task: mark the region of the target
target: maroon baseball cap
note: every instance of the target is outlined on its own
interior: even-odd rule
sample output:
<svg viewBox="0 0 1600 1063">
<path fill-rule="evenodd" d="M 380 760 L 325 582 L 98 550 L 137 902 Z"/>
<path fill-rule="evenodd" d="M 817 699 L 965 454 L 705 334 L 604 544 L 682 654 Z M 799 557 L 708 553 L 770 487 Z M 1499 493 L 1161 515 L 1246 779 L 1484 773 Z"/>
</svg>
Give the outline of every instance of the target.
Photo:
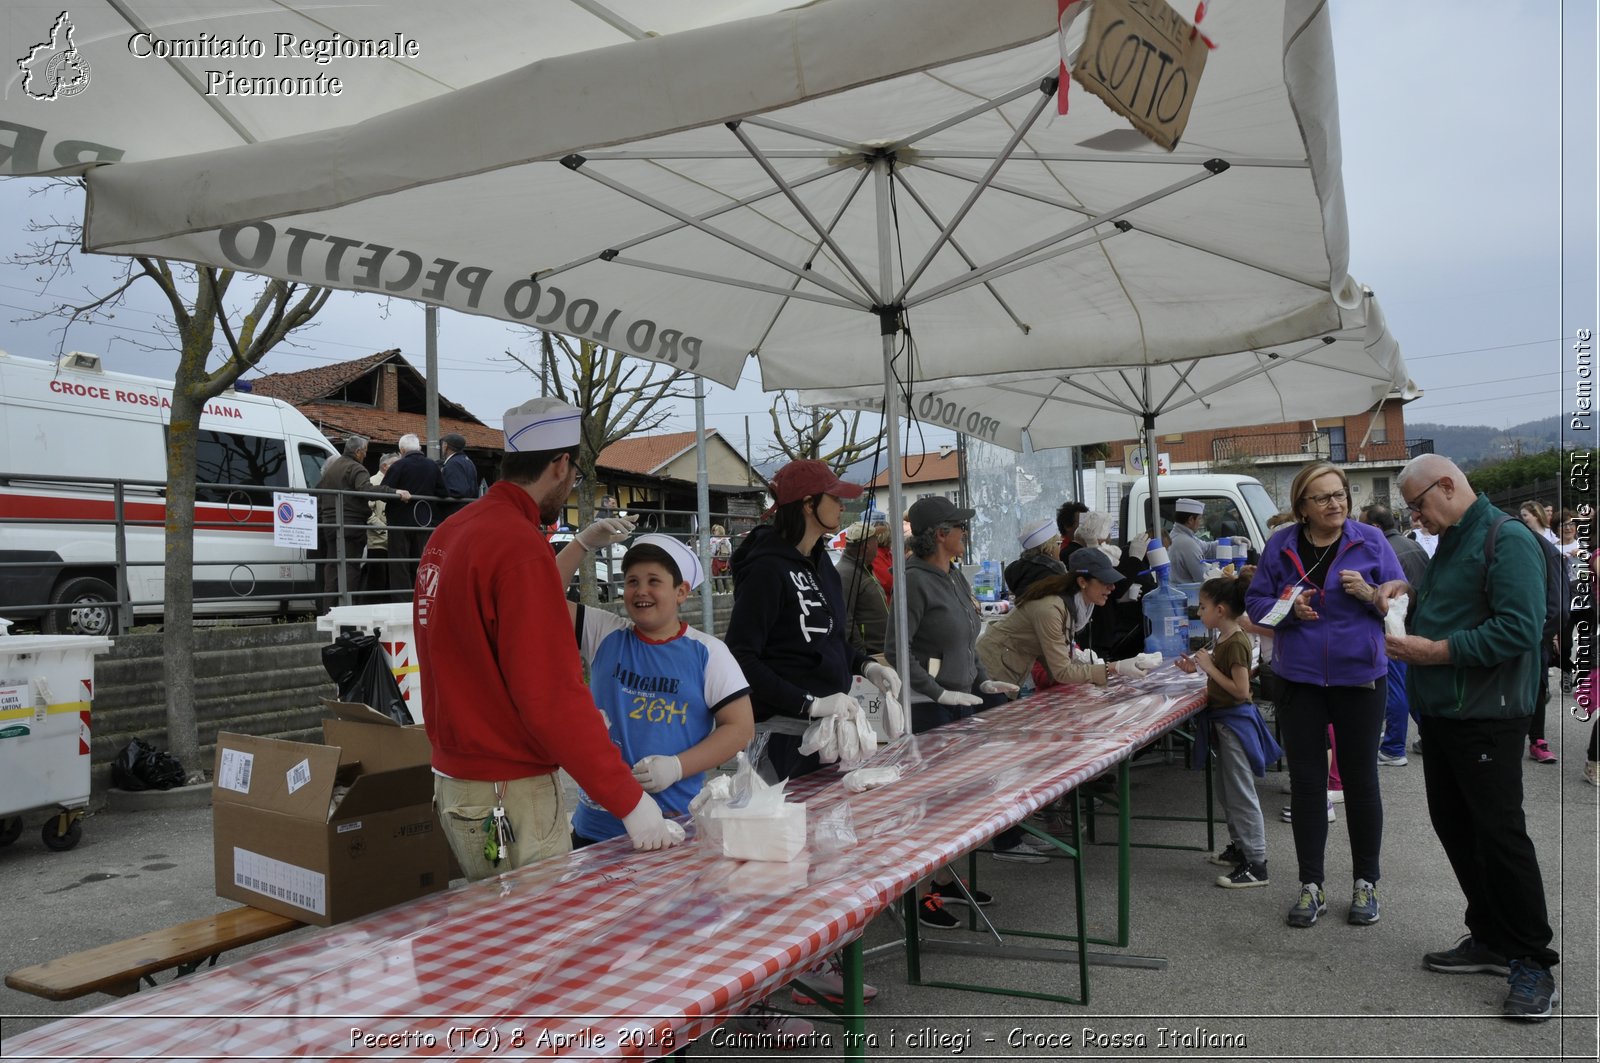
<svg viewBox="0 0 1600 1063">
<path fill-rule="evenodd" d="M 771 479 L 769 485 L 776 504 L 780 506 L 811 496 L 830 494 L 841 499 L 855 499 L 864 493 L 864 487 L 840 480 L 826 463 L 815 460 L 796 460 L 780 468 Z"/>
</svg>

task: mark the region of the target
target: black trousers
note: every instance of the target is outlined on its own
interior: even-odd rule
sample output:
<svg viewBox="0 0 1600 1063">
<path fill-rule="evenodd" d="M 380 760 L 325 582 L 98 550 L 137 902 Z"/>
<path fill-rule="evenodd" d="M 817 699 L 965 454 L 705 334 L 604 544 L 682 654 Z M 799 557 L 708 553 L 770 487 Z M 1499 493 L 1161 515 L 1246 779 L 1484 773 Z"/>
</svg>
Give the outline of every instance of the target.
<svg viewBox="0 0 1600 1063">
<path fill-rule="evenodd" d="M 337 528 L 326 527 L 319 530 L 319 554 L 325 561 L 319 566 L 324 597 L 321 601 L 319 612 L 341 604 L 337 597 L 340 564 L 337 560 L 337 542 L 342 534 L 345 558 L 343 564 L 346 591 L 353 593 L 361 589 L 360 573 L 366 541 L 366 528 L 359 526 L 344 529 L 342 533 Z"/>
<path fill-rule="evenodd" d="M 1291 780 L 1292 827 L 1301 882 L 1323 884 L 1328 827 L 1326 813 L 1328 771 L 1326 730 L 1332 724 L 1345 800 L 1353 877 L 1379 881 L 1383 815 L 1376 757 L 1386 718 L 1387 678 L 1381 675 L 1371 687 L 1321 687 L 1280 678 L 1277 705 L 1281 741 L 1286 751 Z"/>
<path fill-rule="evenodd" d="M 1511 959 L 1528 960 L 1545 967 L 1555 966 L 1560 956 L 1549 946 L 1553 937 L 1535 848 L 1527 833 L 1523 804 L 1522 769 L 1527 719 L 1459 720 L 1423 714 L 1418 725 L 1425 740 L 1424 781 L 1431 821 L 1466 898 L 1465 924 L 1477 942 Z"/>
</svg>

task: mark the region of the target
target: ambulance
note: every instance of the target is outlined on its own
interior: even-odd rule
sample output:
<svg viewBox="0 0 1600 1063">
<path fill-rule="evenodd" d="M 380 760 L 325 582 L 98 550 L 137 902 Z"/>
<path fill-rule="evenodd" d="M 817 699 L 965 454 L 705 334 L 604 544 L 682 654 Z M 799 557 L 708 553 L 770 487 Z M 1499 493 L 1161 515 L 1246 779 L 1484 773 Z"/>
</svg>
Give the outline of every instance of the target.
<svg viewBox="0 0 1600 1063">
<path fill-rule="evenodd" d="M 125 559 L 128 597 L 136 617 L 159 617 L 164 593 L 166 444 L 172 382 L 106 371 L 97 355 L 73 351 L 52 362 L 0 353 L 0 618 L 37 619 L 45 633 L 108 635 L 118 632 L 118 549 Z M 230 389 L 208 402 L 199 425 L 193 588 L 196 616 L 280 613 L 312 607 L 319 576 L 305 549 L 274 545 L 274 492 L 300 491 L 317 484 L 323 465 L 336 453 L 312 423 L 286 402 Z M 121 482 L 121 524 L 117 519 L 117 481 Z"/>
</svg>

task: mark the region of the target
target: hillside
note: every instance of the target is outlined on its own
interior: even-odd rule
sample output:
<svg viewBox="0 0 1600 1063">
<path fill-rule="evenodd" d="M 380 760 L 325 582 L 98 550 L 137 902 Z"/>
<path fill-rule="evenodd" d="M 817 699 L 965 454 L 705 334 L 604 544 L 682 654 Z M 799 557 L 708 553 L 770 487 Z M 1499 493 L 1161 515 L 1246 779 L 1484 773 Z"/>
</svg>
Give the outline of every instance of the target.
<svg viewBox="0 0 1600 1063">
<path fill-rule="evenodd" d="M 1434 442 L 1434 452 L 1449 456 L 1467 470 L 1492 460 L 1499 460 L 1523 453 L 1534 453 L 1578 442 L 1562 435 L 1566 422 L 1562 416 L 1552 416 L 1501 429 L 1487 425 L 1451 425 L 1423 422 L 1407 422 L 1406 431 L 1408 439 L 1431 438 Z"/>
</svg>

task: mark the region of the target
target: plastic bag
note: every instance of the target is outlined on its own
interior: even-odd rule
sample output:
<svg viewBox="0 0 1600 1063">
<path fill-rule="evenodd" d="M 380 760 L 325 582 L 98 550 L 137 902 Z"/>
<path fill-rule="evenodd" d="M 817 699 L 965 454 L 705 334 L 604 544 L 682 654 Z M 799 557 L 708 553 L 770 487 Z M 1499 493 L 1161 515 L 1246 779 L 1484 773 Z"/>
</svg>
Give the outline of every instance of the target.
<svg viewBox="0 0 1600 1063">
<path fill-rule="evenodd" d="M 180 761 L 170 753 L 156 749 L 134 737 L 119 753 L 112 764 L 111 779 L 114 786 L 125 791 L 165 790 L 184 785 L 187 775 Z"/>
<path fill-rule="evenodd" d="M 322 661 L 325 669 L 338 688 L 340 701 L 366 705 L 405 726 L 415 722 L 393 675 L 388 657 L 376 636 L 343 634 L 322 650 Z"/>
</svg>

